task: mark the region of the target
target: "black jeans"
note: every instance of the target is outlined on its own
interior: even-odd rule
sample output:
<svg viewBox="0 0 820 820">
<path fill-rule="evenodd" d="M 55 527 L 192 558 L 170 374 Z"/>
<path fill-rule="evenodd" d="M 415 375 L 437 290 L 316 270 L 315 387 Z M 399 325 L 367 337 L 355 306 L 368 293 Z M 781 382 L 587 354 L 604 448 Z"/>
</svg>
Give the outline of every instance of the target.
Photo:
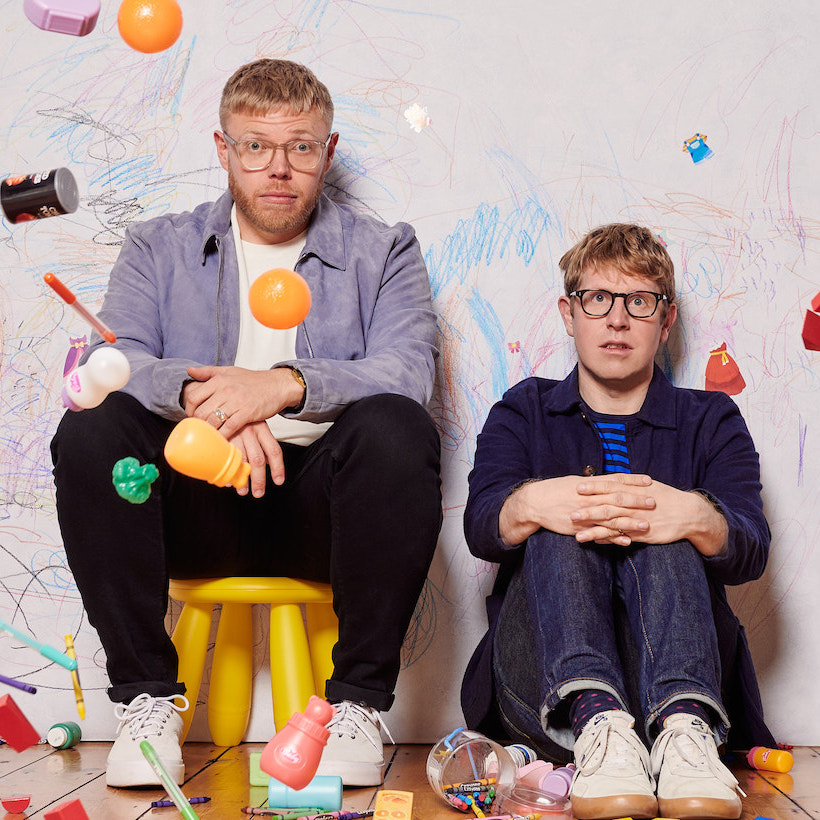
<svg viewBox="0 0 820 820">
<path fill-rule="evenodd" d="M 306 447 L 283 444 L 286 479 L 278 488 L 269 480 L 265 495 L 258 499 L 179 474 L 164 461 L 163 446 L 175 424 L 150 412 L 129 395 L 117 391 L 95 409 L 66 413 L 51 444 L 58 516 L 69 563 L 91 624 L 96 628 L 107 658 L 111 700 L 126 703 L 142 692 L 162 696 L 185 692 L 184 682 L 177 682 L 177 655 L 165 628 L 169 578 L 282 575 L 331 583 L 341 634 L 333 652 L 334 672 L 325 689 L 329 701 L 352 700 L 383 710 L 390 708 L 400 664 L 400 649 L 434 553 L 442 518 L 438 434 L 427 412 L 414 401 L 394 394 L 365 398 L 348 407 L 321 439 Z M 133 504 L 120 498 L 112 484 L 112 466 L 127 455 L 156 465 L 160 473 L 145 504 Z"/>
</svg>

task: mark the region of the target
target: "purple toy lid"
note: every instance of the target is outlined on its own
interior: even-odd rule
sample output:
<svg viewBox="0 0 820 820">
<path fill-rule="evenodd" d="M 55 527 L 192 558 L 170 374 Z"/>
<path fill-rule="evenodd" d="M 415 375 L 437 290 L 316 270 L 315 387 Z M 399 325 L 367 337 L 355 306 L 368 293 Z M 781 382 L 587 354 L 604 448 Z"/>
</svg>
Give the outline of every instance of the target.
<svg viewBox="0 0 820 820">
<path fill-rule="evenodd" d="M 28 19 L 39 28 L 50 31 L 78 36 L 83 36 L 94 30 L 100 9 L 100 0 L 24 0 L 24 11 Z"/>
</svg>

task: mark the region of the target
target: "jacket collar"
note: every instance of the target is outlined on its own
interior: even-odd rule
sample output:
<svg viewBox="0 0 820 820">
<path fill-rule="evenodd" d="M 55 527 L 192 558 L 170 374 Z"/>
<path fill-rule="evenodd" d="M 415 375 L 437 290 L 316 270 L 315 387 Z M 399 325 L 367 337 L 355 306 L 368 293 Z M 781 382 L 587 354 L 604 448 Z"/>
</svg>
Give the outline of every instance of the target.
<svg viewBox="0 0 820 820">
<path fill-rule="evenodd" d="M 644 402 L 636 417 L 649 425 L 673 429 L 677 427 L 676 412 L 675 389 L 663 372 L 656 364 L 654 368 L 653 376 Z M 578 384 L 578 369 L 577 365 L 569 375 L 547 392 L 543 401 L 545 409 L 554 413 L 569 413 L 583 405 Z"/>
<path fill-rule="evenodd" d="M 209 250 L 215 249 L 217 241 L 225 236 L 230 229 L 230 217 L 233 199 L 229 192 L 225 192 L 211 207 L 206 216 L 203 226 L 202 235 L 203 239 L 200 249 L 200 255 L 204 266 Z"/>
<path fill-rule="evenodd" d="M 320 197 L 312 215 L 302 256 L 313 255 L 319 258 L 325 265 L 342 270 L 346 270 L 346 252 L 341 209 L 323 193 Z"/>
<path fill-rule="evenodd" d="M 322 260 L 326 265 L 342 270 L 346 268 L 345 242 L 342 222 L 341 209 L 323 193 L 320 197 L 312 215 L 302 256 L 313 255 Z M 212 206 L 206 217 L 203 227 L 203 240 L 200 250 L 203 265 L 208 252 L 215 247 L 217 241 L 226 236 L 230 229 L 230 218 L 233 200 L 230 192 L 225 192 Z"/>
</svg>

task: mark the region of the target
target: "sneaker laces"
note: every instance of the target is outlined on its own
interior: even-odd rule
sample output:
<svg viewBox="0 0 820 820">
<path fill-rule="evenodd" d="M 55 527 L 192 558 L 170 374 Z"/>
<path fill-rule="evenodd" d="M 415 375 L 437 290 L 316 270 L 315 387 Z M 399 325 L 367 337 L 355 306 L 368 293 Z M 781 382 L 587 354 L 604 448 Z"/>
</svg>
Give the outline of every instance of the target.
<svg viewBox="0 0 820 820">
<path fill-rule="evenodd" d="M 640 740 L 630 727 L 614 722 L 601 721 L 599 725 L 590 729 L 594 732 L 590 745 L 576 761 L 576 769 L 573 780 L 593 774 L 603 767 L 608 768 L 633 768 L 636 755 L 648 774 L 648 754 Z"/>
<path fill-rule="evenodd" d="M 327 729 L 331 732 L 340 735 L 347 735 L 355 739 L 360 731 L 375 748 L 379 748 L 377 741 L 364 727 L 371 725 L 379 731 L 383 728 L 391 744 L 395 744 L 393 737 L 377 710 L 349 701 L 343 701 L 334 705 L 336 713 L 327 725 Z"/>
<path fill-rule="evenodd" d="M 653 775 L 658 775 L 665 758 L 671 750 L 676 759 L 676 769 L 690 769 L 696 772 L 713 776 L 729 788 L 738 791 L 742 796 L 747 797 L 738 782 L 729 770 L 719 759 L 716 746 L 711 736 L 690 725 L 671 727 L 663 730 L 658 736 L 652 749 L 651 760 Z"/>
<path fill-rule="evenodd" d="M 172 711 L 183 712 L 189 708 L 189 701 L 184 695 L 175 695 L 164 697 L 155 697 L 143 692 L 128 704 L 116 704 L 115 709 L 115 715 L 120 722 L 117 732 L 118 736 L 127 724 L 132 737 L 136 740 L 160 735 Z M 180 706 L 173 702 L 178 699 L 185 703 Z"/>
</svg>

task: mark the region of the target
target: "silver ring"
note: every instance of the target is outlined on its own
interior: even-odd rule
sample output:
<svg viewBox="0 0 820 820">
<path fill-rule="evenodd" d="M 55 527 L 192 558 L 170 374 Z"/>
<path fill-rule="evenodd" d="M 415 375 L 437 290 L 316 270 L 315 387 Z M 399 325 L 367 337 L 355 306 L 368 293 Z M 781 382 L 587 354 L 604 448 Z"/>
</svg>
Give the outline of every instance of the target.
<svg viewBox="0 0 820 820">
<path fill-rule="evenodd" d="M 220 422 L 220 423 L 224 423 L 227 419 L 227 415 L 221 407 L 214 410 L 214 414 Z"/>
</svg>

